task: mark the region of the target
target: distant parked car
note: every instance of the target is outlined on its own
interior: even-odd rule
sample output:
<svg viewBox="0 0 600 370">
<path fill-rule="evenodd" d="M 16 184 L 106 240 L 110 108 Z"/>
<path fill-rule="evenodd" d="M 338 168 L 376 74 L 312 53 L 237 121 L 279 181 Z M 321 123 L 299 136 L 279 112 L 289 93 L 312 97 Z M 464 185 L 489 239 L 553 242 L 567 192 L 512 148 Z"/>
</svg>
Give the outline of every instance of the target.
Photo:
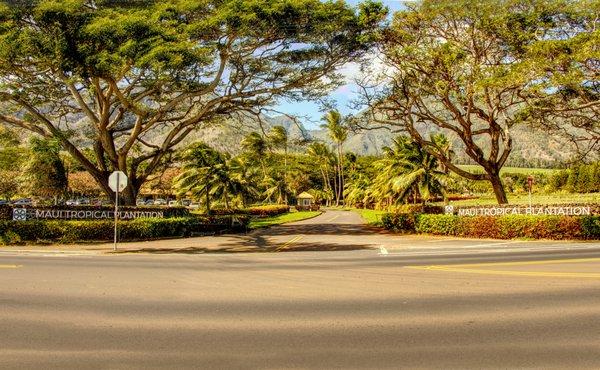
<svg viewBox="0 0 600 370">
<path fill-rule="evenodd" d="M 183 206 L 187 207 L 188 206 L 193 202 L 189 199 L 183 199 L 181 202 Z"/>
<path fill-rule="evenodd" d="M 172 200 L 168 202 L 168 206 L 171 207 L 175 207 L 180 206 L 180 202 L 175 200 Z"/>
<path fill-rule="evenodd" d="M 147 203 L 147 201 L 143 199 L 139 199 L 136 201 L 136 205 L 139 206 L 145 206 Z"/>
<path fill-rule="evenodd" d="M 33 203 L 31 198 L 22 198 L 12 202 L 12 205 L 23 206 L 32 205 Z"/>
<path fill-rule="evenodd" d="M 114 204 L 110 201 L 105 199 L 97 199 L 93 201 L 89 204 L 96 206 L 110 206 Z"/>
<path fill-rule="evenodd" d="M 68 206 L 74 206 L 79 205 L 79 201 L 75 199 L 70 199 L 65 202 L 65 204 Z"/>
<path fill-rule="evenodd" d="M 195 202 L 191 202 L 187 207 L 187 208 L 195 210 L 199 209 L 200 206 L 199 203 Z"/>
<path fill-rule="evenodd" d="M 6 200 L 0 200 L 0 205 L 6 205 L 10 204 L 10 202 Z"/>
<path fill-rule="evenodd" d="M 154 200 L 154 205 L 160 206 L 165 205 L 167 205 L 167 201 L 166 200 L 161 198 L 158 198 Z"/>
</svg>

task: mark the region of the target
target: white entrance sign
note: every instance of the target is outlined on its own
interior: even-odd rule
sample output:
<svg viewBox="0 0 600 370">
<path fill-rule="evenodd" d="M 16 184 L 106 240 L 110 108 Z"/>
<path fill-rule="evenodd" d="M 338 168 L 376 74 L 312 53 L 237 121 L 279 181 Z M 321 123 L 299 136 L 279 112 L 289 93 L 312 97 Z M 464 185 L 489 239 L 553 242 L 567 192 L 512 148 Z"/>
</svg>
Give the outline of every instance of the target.
<svg viewBox="0 0 600 370">
<path fill-rule="evenodd" d="M 126 188 L 128 183 L 128 179 L 125 173 L 121 171 L 115 171 L 109 176 L 108 183 L 109 187 L 115 192 L 120 192 Z"/>
<path fill-rule="evenodd" d="M 13 208 L 13 220 L 20 221 L 40 219 L 70 220 L 99 219 L 114 219 L 114 210 L 103 209 L 97 209 L 93 207 L 83 207 L 80 209 L 35 208 Z M 119 219 L 128 219 L 130 220 L 140 218 L 165 218 L 164 211 L 156 210 L 121 210 L 118 215 Z"/>
<path fill-rule="evenodd" d="M 527 207 L 519 206 L 507 206 L 503 207 L 483 207 L 457 208 L 452 209 L 446 208 L 446 213 L 454 213 L 460 216 L 492 216 L 515 215 L 565 215 L 572 216 L 591 215 L 591 207 L 587 206 L 531 206 Z"/>
</svg>

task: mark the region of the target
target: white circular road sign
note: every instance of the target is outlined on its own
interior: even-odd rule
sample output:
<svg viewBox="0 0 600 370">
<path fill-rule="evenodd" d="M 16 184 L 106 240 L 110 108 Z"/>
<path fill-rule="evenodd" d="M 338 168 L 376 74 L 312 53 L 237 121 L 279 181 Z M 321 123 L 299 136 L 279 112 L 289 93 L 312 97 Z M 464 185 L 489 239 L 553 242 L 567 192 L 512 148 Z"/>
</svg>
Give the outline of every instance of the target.
<svg viewBox="0 0 600 370">
<path fill-rule="evenodd" d="M 114 191 L 116 192 L 120 192 L 125 189 L 128 183 L 128 179 L 125 173 L 121 171 L 115 171 L 109 176 L 108 183 L 109 187 Z"/>
</svg>

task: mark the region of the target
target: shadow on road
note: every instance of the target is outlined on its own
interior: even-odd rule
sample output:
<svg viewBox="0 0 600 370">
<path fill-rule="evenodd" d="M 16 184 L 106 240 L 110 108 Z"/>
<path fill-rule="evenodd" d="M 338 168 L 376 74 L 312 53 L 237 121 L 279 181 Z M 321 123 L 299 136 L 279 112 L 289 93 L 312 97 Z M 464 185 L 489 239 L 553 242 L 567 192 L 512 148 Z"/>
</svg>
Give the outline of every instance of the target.
<svg viewBox="0 0 600 370">
<path fill-rule="evenodd" d="M 251 240 L 222 244 L 218 247 L 193 247 L 179 248 L 175 247 L 171 248 L 145 248 L 121 250 L 113 253 L 121 254 L 132 253 L 169 254 L 201 254 L 234 253 L 259 253 L 282 252 L 315 251 L 344 251 L 372 249 L 374 245 L 366 244 L 358 244 L 346 245 L 331 243 L 298 243 L 282 248 L 278 245 L 271 245 L 259 246 Z"/>
<path fill-rule="evenodd" d="M 361 224 L 345 224 L 323 223 L 321 224 L 304 224 L 282 225 L 270 228 L 265 230 L 265 233 L 271 236 L 300 234 L 307 235 L 372 235 L 374 231 Z"/>
</svg>

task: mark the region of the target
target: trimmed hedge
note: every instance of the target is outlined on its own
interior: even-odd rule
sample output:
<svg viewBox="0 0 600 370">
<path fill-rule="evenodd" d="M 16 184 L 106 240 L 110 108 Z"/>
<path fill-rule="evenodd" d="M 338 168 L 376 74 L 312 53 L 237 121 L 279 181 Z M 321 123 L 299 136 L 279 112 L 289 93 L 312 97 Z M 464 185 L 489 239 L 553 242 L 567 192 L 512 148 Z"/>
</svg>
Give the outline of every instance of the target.
<svg viewBox="0 0 600 370">
<path fill-rule="evenodd" d="M 290 207 L 287 205 L 266 205 L 264 206 L 257 206 L 251 207 L 246 209 L 246 214 L 262 217 L 274 216 L 287 213 L 290 211 Z"/>
<path fill-rule="evenodd" d="M 444 208 L 443 206 L 428 204 L 405 204 L 398 206 L 397 213 L 415 213 L 436 214 L 444 214 Z"/>
<path fill-rule="evenodd" d="M 396 232 L 409 233 L 415 232 L 415 227 L 416 219 L 415 214 L 409 213 L 385 213 L 381 219 L 381 223 L 385 229 L 396 231 Z"/>
<path fill-rule="evenodd" d="M 255 206 L 243 209 L 217 209 L 211 210 L 211 213 L 217 215 L 248 215 L 252 216 L 265 217 L 276 216 L 282 214 L 288 213 L 290 210 L 290 206 L 286 205 L 265 205 L 261 206 Z"/>
<path fill-rule="evenodd" d="M 295 209 L 300 212 L 303 211 L 319 211 L 320 209 L 320 205 L 316 204 L 312 204 L 314 205 L 306 206 L 297 205 L 296 204 Z"/>
<path fill-rule="evenodd" d="M 23 242 L 51 242 L 68 243 L 80 241 L 109 241 L 113 239 L 114 223 L 109 220 L 32 220 L 30 221 L 0 221 L 0 241 L 4 244 L 15 244 Z M 145 240 L 175 237 L 187 237 L 199 233 L 215 233 L 229 230 L 236 231 L 245 230 L 249 222 L 249 218 L 245 216 L 236 217 L 238 222 L 234 224 L 229 216 L 215 217 L 199 217 L 152 219 L 138 219 L 119 222 L 118 226 L 119 240 Z"/>
<path fill-rule="evenodd" d="M 452 215 L 410 214 L 385 214 L 382 219 L 383 226 L 387 229 L 399 232 L 413 232 L 438 235 L 465 237 L 505 239 L 524 238 L 565 240 L 570 239 L 600 239 L 600 216 L 550 216 L 510 215 L 498 217 L 482 216 L 464 217 Z"/>
</svg>

